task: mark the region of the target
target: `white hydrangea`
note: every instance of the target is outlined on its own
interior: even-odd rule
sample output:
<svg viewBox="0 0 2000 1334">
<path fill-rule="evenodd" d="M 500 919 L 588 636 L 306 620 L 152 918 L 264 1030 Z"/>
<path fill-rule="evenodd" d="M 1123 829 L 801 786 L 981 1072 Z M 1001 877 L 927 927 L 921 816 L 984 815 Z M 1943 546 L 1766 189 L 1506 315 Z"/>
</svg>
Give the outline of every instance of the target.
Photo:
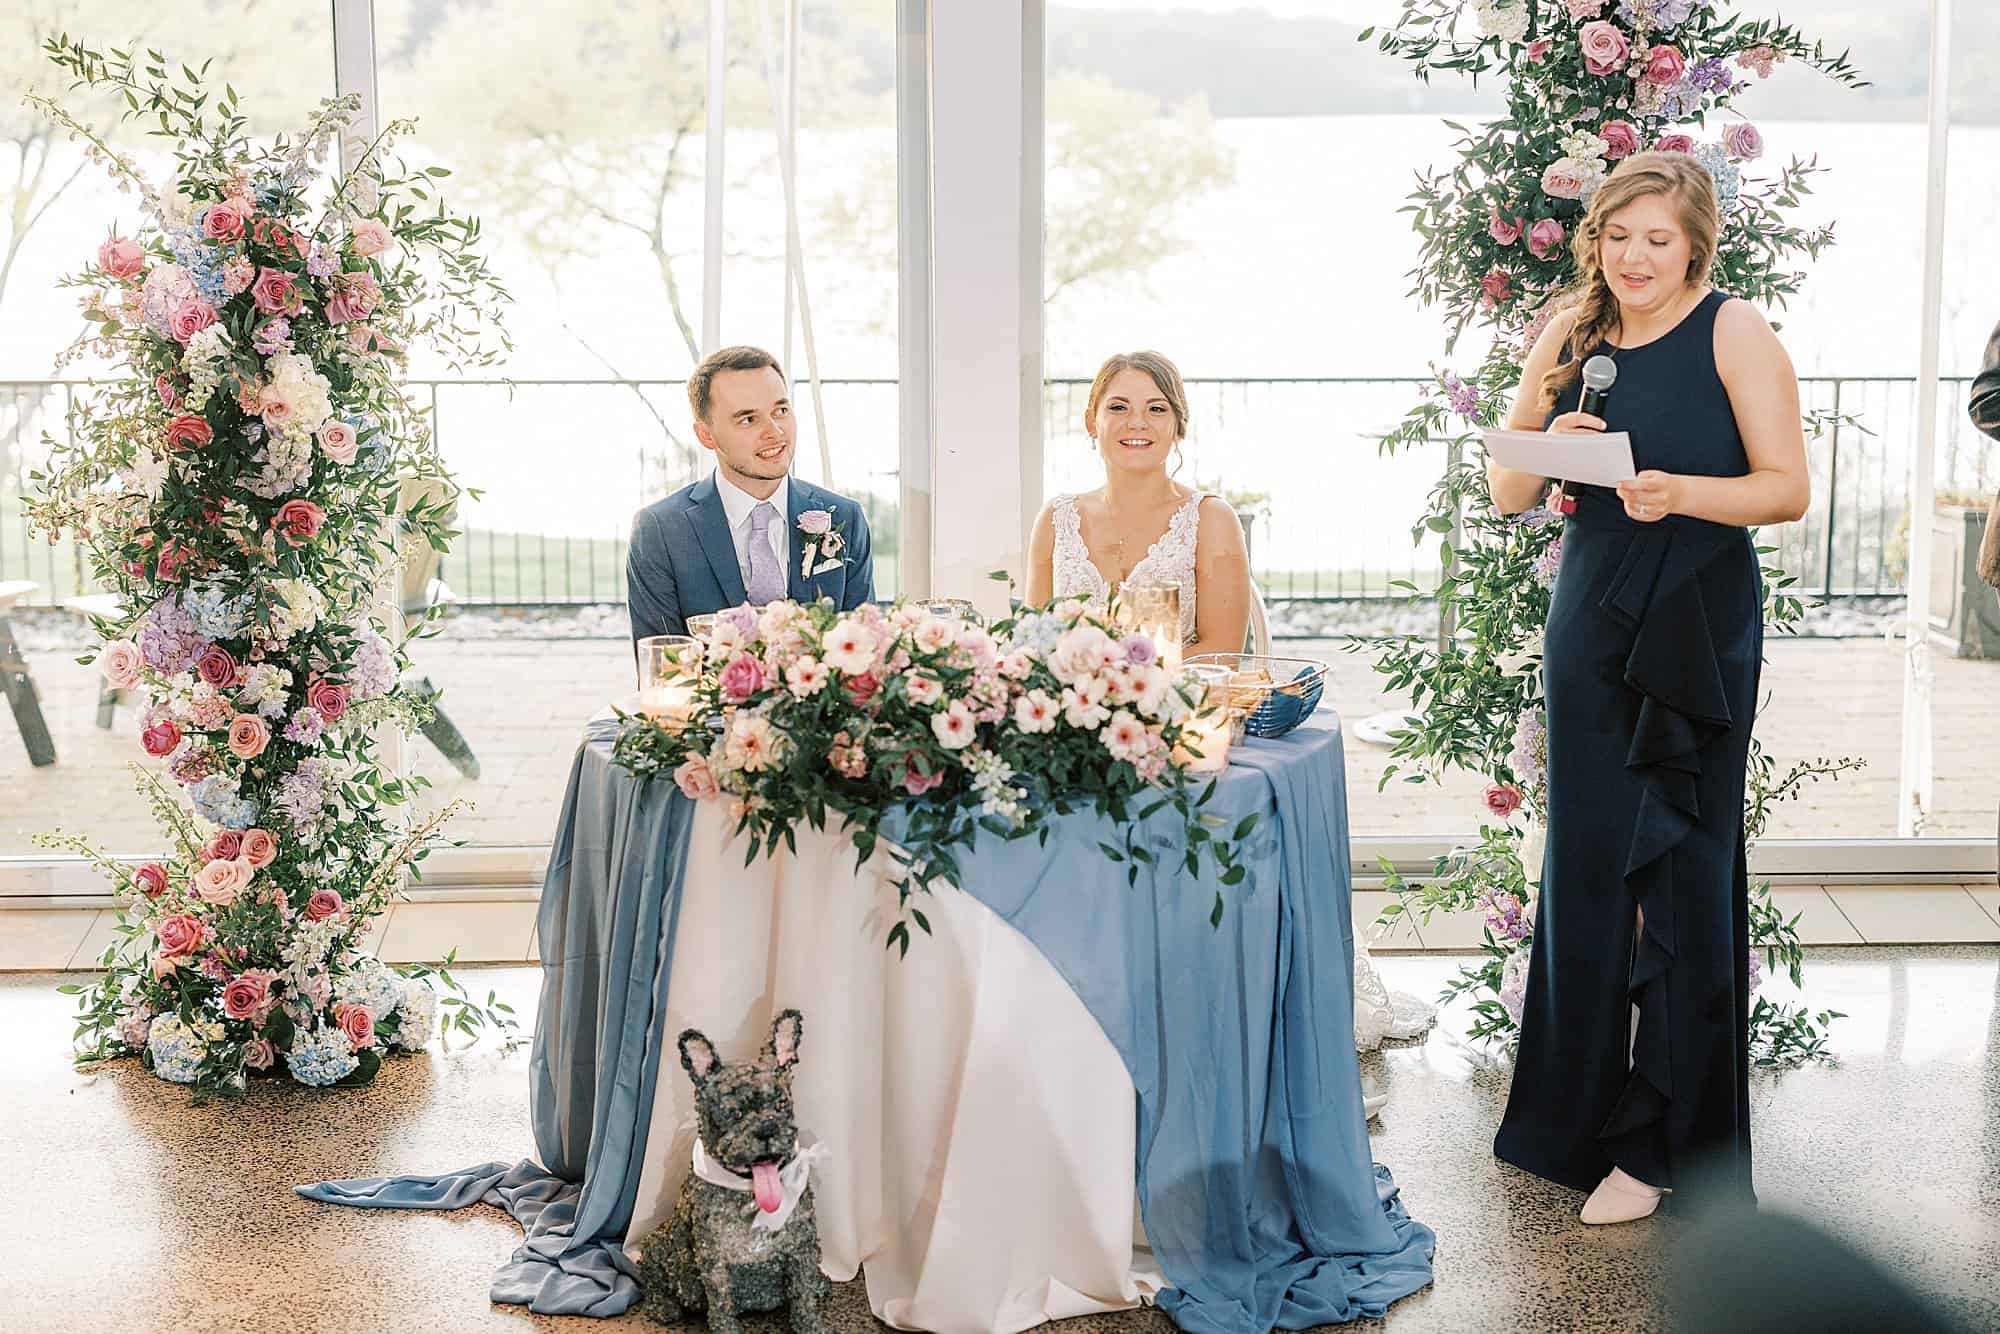
<svg viewBox="0 0 2000 1334">
<path fill-rule="evenodd" d="M 402 992 L 398 1007 L 400 1018 L 399 1028 L 392 1045 L 404 1051 L 424 1051 L 436 1026 L 437 995 L 427 983 L 418 979 L 405 979 L 402 984 Z"/>
<path fill-rule="evenodd" d="M 305 581 L 296 579 L 275 580 L 272 586 L 280 601 L 271 611 L 271 629 L 274 639 L 285 640 L 313 629 L 327 609 L 327 601 L 317 588 Z"/>
<path fill-rule="evenodd" d="M 1525 39 L 1528 23 L 1526 6 L 1523 0 L 1475 0 L 1475 10 L 1482 35 L 1499 38 L 1510 43 L 1518 43 Z"/>
<path fill-rule="evenodd" d="M 354 953 L 349 958 L 347 971 L 335 982 L 334 1002 L 361 1004 L 370 1009 L 378 1022 L 388 1017 L 395 1009 L 403 994 L 402 979 L 374 956 Z"/>
<path fill-rule="evenodd" d="M 183 178 L 177 175 L 169 180 L 157 197 L 157 212 L 165 230 L 172 231 L 185 228 L 192 224 L 195 208 L 194 201 L 182 191 Z"/>
<path fill-rule="evenodd" d="M 122 479 L 128 492 L 144 496 L 149 503 L 159 499 L 170 470 L 169 462 L 142 448 L 135 452 L 133 463 L 122 472 Z"/>
<path fill-rule="evenodd" d="M 1610 146 L 1600 135 L 1588 130 L 1578 130 L 1562 136 L 1558 142 L 1562 156 L 1584 163 L 1594 163 L 1601 172 Z"/>
<path fill-rule="evenodd" d="M 254 664 L 246 670 L 237 698 L 240 707 L 253 708 L 267 702 L 282 702 L 287 700 L 293 676 L 290 671 L 275 664 L 266 662 Z"/>
</svg>

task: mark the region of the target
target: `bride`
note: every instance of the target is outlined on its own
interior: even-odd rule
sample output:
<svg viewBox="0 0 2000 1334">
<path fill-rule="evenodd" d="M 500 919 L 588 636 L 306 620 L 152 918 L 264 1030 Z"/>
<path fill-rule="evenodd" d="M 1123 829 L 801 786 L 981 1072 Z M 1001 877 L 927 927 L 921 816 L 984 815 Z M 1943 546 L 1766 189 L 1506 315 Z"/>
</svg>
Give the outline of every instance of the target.
<svg viewBox="0 0 2000 1334">
<path fill-rule="evenodd" d="M 1121 584 L 1172 581 L 1181 586 L 1181 635 L 1188 654 L 1242 652 L 1253 598 L 1246 546 L 1237 516 L 1224 499 L 1177 482 L 1173 473 L 1190 418 L 1183 379 L 1172 361 L 1157 352 L 1141 351 L 1111 356 L 1094 376 L 1082 421 L 1105 467 L 1105 484 L 1093 493 L 1055 496 L 1036 518 L 1029 552 L 1028 603 L 1037 606 L 1057 597 L 1078 596 L 1103 601 Z M 1373 1051 L 1384 1039 L 1420 1037 L 1435 1019 L 1432 1008 L 1416 998 L 1388 992 L 1357 937 L 1354 1010 L 1357 1047 Z M 1371 1116 L 1382 1100 L 1369 1097 Z"/>
<path fill-rule="evenodd" d="M 1250 576 L 1242 526 L 1226 500 L 1177 482 L 1171 474 L 1189 421 L 1184 381 L 1173 363 L 1157 352 L 1142 351 L 1110 357 L 1094 377 L 1082 420 L 1106 469 L 1104 486 L 1090 494 L 1054 497 L 1036 518 L 1029 551 L 1028 602 L 1038 605 L 1057 597 L 1081 596 L 1102 601 L 1123 583 L 1175 582 L 1181 589 L 1181 636 L 1189 654 L 1242 651 L 1249 620 Z"/>
</svg>

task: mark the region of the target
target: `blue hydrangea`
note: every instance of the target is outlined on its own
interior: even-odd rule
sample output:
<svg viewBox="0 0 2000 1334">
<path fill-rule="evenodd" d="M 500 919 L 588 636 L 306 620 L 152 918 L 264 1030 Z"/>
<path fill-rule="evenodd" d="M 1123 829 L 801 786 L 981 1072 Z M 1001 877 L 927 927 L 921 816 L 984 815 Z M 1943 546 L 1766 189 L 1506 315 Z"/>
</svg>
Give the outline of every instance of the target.
<svg viewBox="0 0 2000 1334">
<path fill-rule="evenodd" d="M 239 638 L 245 631 L 248 599 L 240 595 L 232 598 L 222 589 L 213 585 L 202 585 L 184 590 L 180 599 L 182 608 L 197 632 L 210 640 Z"/>
<path fill-rule="evenodd" d="M 206 1051 L 205 1045 L 175 1014 L 167 1013 L 155 1018 L 148 1033 L 147 1048 L 152 1060 L 153 1071 L 160 1079 L 181 1084 L 193 1084 Z"/>
<path fill-rule="evenodd" d="M 331 1086 L 352 1073 L 360 1064 L 348 1038 L 339 1028 L 328 1027 L 309 1034 L 301 1032 L 285 1057 L 287 1067 L 298 1082 L 316 1087 Z"/>
<path fill-rule="evenodd" d="M 1729 159 L 1725 147 L 1715 143 L 1703 143 L 1696 146 L 1694 155 L 1712 176 L 1720 210 L 1725 216 L 1734 210 L 1740 193 L 1741 173 Z"/>
<path fill-rule="evenodd" d="M 1027 650 L 1040 656 L 1045 656 L 1052 652 L 1065 627 L 1063 621 L 1056 616 L 1038 613 L 1030 613 L 1017 621 L 1011 640 L 1015 647 Z"/>
<path fill-rule="evenodd" d="M 237 778 L 222 774 L 213 774 L 200 780 L 188 791 L 197 813 L 210 822 L 223 828 L 240 832 L 251 827 L 256 821 L 258 809 L 254 803 L 240 795 Z"/>
<path fill-rule="evenodd" d="M 204 209 L 196 218 L 194 225 L 169 233 L 168 240 L 176 259 L 186 270 L 201 297 L 212 305 L 219 307 L 226 298 L 220 248 L 205 242 L 201 229 L 208 210 Z"/>
</svg>

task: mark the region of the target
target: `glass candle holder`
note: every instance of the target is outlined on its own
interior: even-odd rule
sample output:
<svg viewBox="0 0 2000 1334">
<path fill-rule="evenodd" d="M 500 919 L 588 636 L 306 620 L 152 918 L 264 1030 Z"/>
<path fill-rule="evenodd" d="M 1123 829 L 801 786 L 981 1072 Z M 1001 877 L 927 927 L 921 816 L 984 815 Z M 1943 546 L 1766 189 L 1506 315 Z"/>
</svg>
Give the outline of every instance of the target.
<svg viewBox="0 0 2000 1334">
<path fill-rule="evenodd" d="M 1182 661 L 1180 602 L 1180 585 L 1178 581 L 1151 581 L 1143 583 L 1127 583 L 1121 586 L 1119 620 L 1135 632 L 1147 635 L 1155 641 L 1160 665 L 1170 672 L 1179 671 Z"/>
<path fill-rule="evenodd" d="M 1214 664 L 1197 664 L 1190 669 L 1201 685 L 1194 713 L 1184 719 L 1179 754 L 1190 772 L 1218 772 L 1226 768 L 1240 715 L 1232 706 L 1229 669 Z"/>
<path fill-rule="evenodd" d="M 933 597 L 916 600 L 913 605 L 933 616 L 968 623 L 978 623 L 979 617 L 975 604 L 968 599 L 945 597 Z"/>
<path fill-rule="evenodd" d="M 659 635 L 638 640 L 639 710 L 659 723 L 677 729 L 685 725 L 693 715 L 695 690 L 699 677 L 703 650 L 699 640 L 689 635 Z"/>
<path fill-rule="evenodd" d="M 705 639 L 712 633 L 718 619 L 716 614 L 708 613 L 706 614 L 692 614 L 685 617 L 685 621 L 689 635 Z"/>
</svg>

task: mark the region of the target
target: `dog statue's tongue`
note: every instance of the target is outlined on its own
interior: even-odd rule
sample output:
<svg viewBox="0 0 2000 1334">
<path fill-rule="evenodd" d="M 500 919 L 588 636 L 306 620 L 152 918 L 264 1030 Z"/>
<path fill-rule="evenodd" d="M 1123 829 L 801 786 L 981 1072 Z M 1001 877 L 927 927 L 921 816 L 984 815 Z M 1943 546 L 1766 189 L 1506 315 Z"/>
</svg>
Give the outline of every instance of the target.
<svg viewBox="0 0 2000 1334">
<path fill-rule="evenodd" d="M 755 1163 L 752 1168 L 754 1194 L 758 1206 L 765 1213 L 774 1213 L 782 1206 L 782 1189 L 780 1184 L 778 1163 L 768 1160 Z"/>
</svg>

